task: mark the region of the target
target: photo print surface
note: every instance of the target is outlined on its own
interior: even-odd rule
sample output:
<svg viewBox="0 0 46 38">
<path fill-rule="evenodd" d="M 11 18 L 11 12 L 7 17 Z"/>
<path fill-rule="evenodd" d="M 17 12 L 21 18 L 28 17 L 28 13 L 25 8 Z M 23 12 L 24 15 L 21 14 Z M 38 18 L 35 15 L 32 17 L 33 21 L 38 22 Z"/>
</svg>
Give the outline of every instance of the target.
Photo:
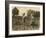
<svg viewBox="0 0 46 38">
<path fill-rule="evenodd" d="M 37 33 L 41 33 L 43 28 L 43 20 L 42 22 L 43 18 L 42 20 L 43 16 L 42 18 L 43 14 L 43 10 L 42 12 L 43 9 L 42 5 L 27 5 L 15 4 L 9 4 L 9 33 L 12 34 L 25 34 L 32 33 L 30 34 Z M 34 33 L 34 31 L 35 31 L 35 32 Z"/>
<path fill-rule="evenodd" d="M 40 21 L 40 11 L 39 10 L 40 8 L 28 7 L 16 7 L 12 9 L 12 16 L 13 14 L 12 19 L 12 30 L 16 31 L 29 30 L 38 30 L 39 29 Z M 38 9 L 38 11 L 36 10 L 37 11 L 33 10 L 33 8 L 36 9 Z M 32 8 L 32 9 L 31 10 L 31 8 Z"/>
</svg>

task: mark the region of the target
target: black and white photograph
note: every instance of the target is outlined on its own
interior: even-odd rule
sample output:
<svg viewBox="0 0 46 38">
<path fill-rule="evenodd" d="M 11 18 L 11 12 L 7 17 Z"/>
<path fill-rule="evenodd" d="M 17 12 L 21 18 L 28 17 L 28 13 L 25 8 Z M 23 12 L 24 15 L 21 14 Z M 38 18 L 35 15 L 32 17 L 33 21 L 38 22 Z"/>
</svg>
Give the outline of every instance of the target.
<svg viewBox="0 0 46 38">
<path fill-rule="evenodd" d="M 12 30 L 17 31 L 30 30 L 39 30 L 40 26 L 39 27 L 40 23 L 40 10 L 39 12 L 40 8 L 34 7 L 16 7 L 12 9 Z"/>
</svg>

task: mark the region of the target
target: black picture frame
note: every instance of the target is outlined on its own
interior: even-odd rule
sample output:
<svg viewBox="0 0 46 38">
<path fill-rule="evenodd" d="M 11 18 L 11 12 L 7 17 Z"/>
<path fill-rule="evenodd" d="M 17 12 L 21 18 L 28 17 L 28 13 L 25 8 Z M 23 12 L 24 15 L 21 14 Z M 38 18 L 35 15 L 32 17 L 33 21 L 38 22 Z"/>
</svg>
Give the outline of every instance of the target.
<svg viewBox="0 0 46 38">
<path fill-rule="evenodd" d="M 45 3 L 41 2 L 30 2 L 18 1 L 5 1 L 5 37 L 19 37 L 30 36 L 36 36 L 45 35 Z M 13 4 L 17 3 L 24 4 L 32 4 L 36 5 L 34 4 L 39 5 L 43 5 L 43 33 L 32 34 L 28 34 L 16 35 L 8 35 L 9 33 L 9 11 L 8 13 L 9 9 L 9 5 L 10 3 Z"/>
</svg>

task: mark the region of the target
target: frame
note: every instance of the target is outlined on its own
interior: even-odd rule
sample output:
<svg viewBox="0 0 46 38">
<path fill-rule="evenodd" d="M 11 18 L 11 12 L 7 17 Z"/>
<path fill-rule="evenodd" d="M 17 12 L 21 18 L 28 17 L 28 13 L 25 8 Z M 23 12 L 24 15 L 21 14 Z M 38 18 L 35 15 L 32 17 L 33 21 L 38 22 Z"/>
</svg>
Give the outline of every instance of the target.
<svg viewBox="0 0 46 38">
<path fill-rule="evenodd" d="M 5 37 L 41 36 L 40 35 L 45 35 L 45 3 L 42 3 L 43 2 L 5 1 Z M 12 15 L 12 12 L 9 12 L 9 10 L 13 9 L 11 7 L 15 8 L 14 7 L 17 7 L 17 9 L 19 9 L 19 10 L 26 10 L 26 9 L 30 9 L 32 7 L 33 10 L 34 10 L 34 8 L 36 8 L 36 10 L 38 10 L 37 8 L 39 8 L 40 7 L 40 10 L 39 10 L 40 11 L 40 14 L 39 13 L 37 14 L 38 17 L 43 19 L 40 19 L 41 21 L 37 23 L 40 23 L 41 25 L 40 25 L 41 27 L 40 28 L 42 28 L 42 30 L 40 31 L 40 30 L 37 31 L 37 30 L 36 31 L 34 29 L 35 33 L 32 31 L 30 32 L 30 30 L 24 31 L 21 33 L 21 31 L 18 31 L 16 30 L 17 32 L 13 32 L 13 35 L 12 32 L 9 29 L 12 29 L 12 27 L 10 26 L 10 20 L 13 19 L 11 16 Z M 27 21 L 23 23 L 26 25 L 26 24 L 29 24 L 29 23 L 27 23 Z M 23 13 L 23 11 L 22 12 L 23 13 L 23 18 L 26 13 Z M 13 31 L 15 31 L 14 29 L 15 26 L 13 28 Z M 30 13 L 28 14 L 28 16 L 31 16 L 29 15 Z M 28 19 L 31 19 L 28 17 Z M 23 9 L 20 9 L 23 8 Z M 24 5 L 26 5 L 24 6 Z M 33 7 L 35 7 L 33 8 Z M 36 7 L 38 7 L 36 8 Z M 14 17 L 14 15 L 13 16 Z M 29 27 L 29 28 L 31 28 Z M 27 29 L 25 28 L 25 29 Z M 25 32 L 23 33 L 23 32 Z M 17 5 L 18 4 L 18 5 Z M 30 10 L 31 11 L 31 10 Z M 20 11 L 21 12 L 21 11 Z M 35 11 L 34 11 L 35 12 Z M 14 14 L 15 14 L 15 13 Z M 34 13 L 35 14 L 35 13 Z M 16 14 L 17 15 L 17 14 Z M 39 14 L 39 15 L 38 15 Z M 20 15 L 21 16 L 21 15 Z M 41 16 L 40 15 L 41 15 Z M 40 16 L 40 17 L 39 16 Z M 16 18 L 15 18 L 16 19 Z M 12 22 L 12 21 L 11 21 Z M 14 21 L 13 22 L 14 22 Z M 21 21 L 22 22 L 22 21 Z M 26 23 L 26 24 L 25 23 Z M 12 24 L 11 24 L 12 25 Z M 38 28 L 38 27 L 37 27 Z M 21 29 L 22 30 L 22 29 Z M 38 32 L 39 31 L 39 32 Z M 26 32 L 26 33 L 25 33 Z M 30 33 L 29 32 L 30 32 Z"/>
</svg>

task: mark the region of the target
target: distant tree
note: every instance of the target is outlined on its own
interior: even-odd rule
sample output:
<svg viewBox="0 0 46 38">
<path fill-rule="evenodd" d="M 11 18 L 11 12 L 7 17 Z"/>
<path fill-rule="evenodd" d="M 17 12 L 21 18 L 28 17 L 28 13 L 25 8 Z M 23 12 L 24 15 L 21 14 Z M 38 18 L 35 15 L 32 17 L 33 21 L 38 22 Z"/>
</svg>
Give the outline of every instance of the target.
<svg viewBox="0 0 46 38">
<path fill-rule="evenodd" d="M 25 13 L 23 13 L 23 16 L 25 16 Z"/>
<path fill-rule="evenodd" d="M 12 12 L 13 16 L 18 15 L 19 11 L 16 7 L 12 10 Z"/>
<path fill-rule="evenodd" d="M 32 15 L 35 17 L 40 17 L 40 13 L 41 12 L 37 11 Z"/>
<path fill-rule="evenodd" d="M 28 10 L 27 16 L 30 16 L 31 15 L 31 11 L 33 10 Z"/>
</svg>

